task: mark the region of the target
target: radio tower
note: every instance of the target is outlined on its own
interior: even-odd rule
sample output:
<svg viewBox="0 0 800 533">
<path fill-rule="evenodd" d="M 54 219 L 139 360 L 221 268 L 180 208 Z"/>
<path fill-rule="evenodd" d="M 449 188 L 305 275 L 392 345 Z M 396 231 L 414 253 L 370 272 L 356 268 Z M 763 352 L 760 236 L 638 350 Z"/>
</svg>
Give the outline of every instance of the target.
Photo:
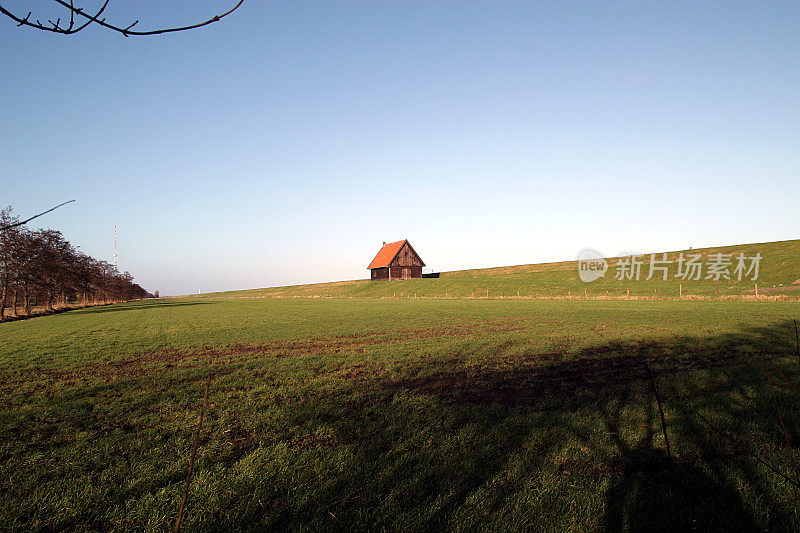
<svg viewBox="0 0 800 533">
<path fill-rule="evenodd" d="M 114 249 L 113 260 L 113 264 L 115 271 L 117 268 L 117 227 L 115 224 L 114 229 Z"/>
</svg>

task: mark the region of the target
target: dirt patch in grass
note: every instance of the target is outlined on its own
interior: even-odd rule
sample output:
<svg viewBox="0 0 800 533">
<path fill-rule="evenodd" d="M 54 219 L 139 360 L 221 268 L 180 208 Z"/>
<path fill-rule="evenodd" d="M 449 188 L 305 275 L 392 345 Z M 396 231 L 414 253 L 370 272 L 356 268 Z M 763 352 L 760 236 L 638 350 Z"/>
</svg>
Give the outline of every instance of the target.
<svg viewBox="0 0 800 533">
<path fill-rule="evenodd" d="M 33 381 L 39 383 L 31 393 L 49 392 L 58 387 L 69 387 L 131 379 L 174 368 L 186 369 L 197 367 L 224 367 L 244 363 L 253 356 L 290 357 L 320 355 L 343 352 L 365 352 L 368 347 L 447 337 L 463 337 L 491 333 L 515 332 L 527 329 L 518 318 L 506 318 L 499 320 L 483 321 L 442 327 L 350 334 L 293 341 L 278 341 L 260 344 L 236 344 L 222 347 L 206 346 L 184 351 L 171 348 L 165 348 L 148 351 L 133 358 L 117 361 L 91 363 L 71 369 L 60 369 L 41 367 L 27 370 L 23 375 L 0 376 L 0 391 L 15 391 L 19 386 Z M 345 379 L 378 374 L 379 370 L 365 366 L 341 369 L 341 377 Z"/>
<path fill-rule="evenodd" d="M 324 354 L 356 350 L 364 347 L 397 343 L 403 343 L 415 340 L 448 337 L 470 336 L 479 334 L 523 331 L 528 327 L 520 323 L 521 319 L 508 318 L 500 321 L 485 321 L 442 327 L 418 329 L 407 329 L 388 332 L 375 332 L 339 335 L 330 337 L 291 341 L 279 341 L 262 344 L 238 344 L 226 347 L 217 347 L 207 346 L 197 351 L 197 355 L 220 357 L 235 355 L 267 354 L 283 357 Z"/>
</svg>

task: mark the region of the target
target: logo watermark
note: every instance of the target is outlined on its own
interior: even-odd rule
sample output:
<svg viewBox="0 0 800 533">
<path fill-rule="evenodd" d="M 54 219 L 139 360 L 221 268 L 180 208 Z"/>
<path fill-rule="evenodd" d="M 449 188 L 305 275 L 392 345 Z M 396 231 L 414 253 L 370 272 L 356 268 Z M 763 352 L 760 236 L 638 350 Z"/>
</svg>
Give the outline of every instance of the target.
<svg viewBox="0 0 800 533">
<path fill-rule="evenodd" d="M 599 251 L 591 248 L 585 248 L 579 252 L 577 259 L 578 265 L 579 275 L 582 281 L 589 283 L 605 276 L 608 269 L 608 262 Z"/>
<path fill-rule="evenodd" d="M 658 279 L 666 281 L 670 278 L 689 281 L 704 280 L 732 280 L 741 281 L 745 280 L 758 281 L 760 263 L 763 257 L 759 251 L 753 255 L 725 253 L 714 253 L 706 254 L 681 252 L 677 254 L 631 254 L 618 257 L 614 265 L 614 279 L 620 281 L 627 280 L 632 281 Z M 588 283 L 604 277 L 610 266 L 607 259 L 595 249 L 585 248 L 578 253 L 578 272 L 581 280 Z"/>
</svg>

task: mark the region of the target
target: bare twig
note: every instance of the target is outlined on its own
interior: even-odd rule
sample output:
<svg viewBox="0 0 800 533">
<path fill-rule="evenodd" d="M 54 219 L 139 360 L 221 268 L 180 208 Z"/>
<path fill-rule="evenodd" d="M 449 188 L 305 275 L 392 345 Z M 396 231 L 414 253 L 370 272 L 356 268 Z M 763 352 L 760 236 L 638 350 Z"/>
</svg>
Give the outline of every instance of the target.
<svg viewBox="0 0 800 533">
<path fill-rule="evenodd" d="M 798 391 L 786 376 L 775 366 L 773 362 L 770 361 L 769 364 L 775 371 L 785 382 L 787 386 L 789 386 L 792 391 L 800 398 L 800 391 Z"/>
<path fill-rule="evenodd" d="M 0 231 L 2 231 L 23 225 L 32 220 L 50 212 L 62 206 L 75 201 L 74 199 L 62 203 L 56 206 L 38 214 L 31 217 L 23 221 L 0 227 Z"/>
<path fill-rule="evenodd" d="M 677 493 L 677 486 L 670 443 L 668 435 L 666 421 L 659 392 L 656 383 L 655 378 L 649 366 L 645 363 L 643 363 L 649 377 L 656 400 L 659 412 L 666 445 L 666 449 L 669 461 L 671 484 L 671 489 L 673 500 L 674 510 L 678 512 Z"/>
<path fill-rule="evenodd" d="M 138 19 L 125 27 L 106 22 L 105 18 L 99 18 L 106 8 L 110 0 L 106 0 L 100 9 L 94 15 L 85 13 L 83 9 L 74 5 L 74 0 L 52 0 L 69 11 L 70 15 L 70 22 L 68 27 L 60 27 L 60 18 L 55 21 L 47 20 L 48 24 L 41 23 L 37 18 L 35 22 L 30 20 L 31 12 L 24 17 L 18 16 L 0 5 L 0 13 L 14 20 L 18 26 L 28 26 L 39 30 L 66 35 L 71 35 L 77 33 L 93 23 L 97 24 L 105 28 L 119 33 L 126 37 L 131 36 L 144 36 L 183 31 L 199 28 L 217 22 L 237 10 L 245 0 L 239 0 L 233 8 L 221 14 L 216 15 L 202 22 L 185 26 L 144 31 L 134 31 L 130 29 L 138 23 Z M 74 20 L 75 14 L 88 20 L 80 26 L 75 27 Z"/>
<path fill-rule="evenodd" d="M 77 33 L 85 28 L 95 21 L 105 10 L 110 0 L 106 0 L 99 10 L 92 16 L 85 15 L 82 8 L 74 6 L 73 1 L 71 0 L 69 5 L 70 17 L 70 25 L 66 28 L 60 28 L 55 25 L 51 26 L 43 25 L 37 18 L 35 23 L 30 21 L 31 11 L 23 18 L 18 17 L 0 5 L 0 12 L 18 23 L 17 26 L 27 26 L 44 31 L 68 35 Z M 90 19 L 75 29 L 74 25 L 74 14 L 80 14 Z"/>
<path fill-rule="evenodd" d="M 800 359 L 800 335 L 798 332 L 798 324 L 796 319 L 794 319 L 795 332 L 796 336 L 796 350 L 798 355 L 798 359 Z"/>
<path fill-rule="evenodd" d="M 176 533 L 179 529 L 182 521 L 185 503 L 187 498 L 189 486 L 194 464 L 198 445 L 199 435 L 207 402 L 209 385 L 211 380 L 211 374 L 209 374 L 206 381 L 204 396 L 199 419 L 195 434 L 194 442 L 189 465 L 189 468 L 185 484 L 183 495 L 175 528 Z"/>
</svg>

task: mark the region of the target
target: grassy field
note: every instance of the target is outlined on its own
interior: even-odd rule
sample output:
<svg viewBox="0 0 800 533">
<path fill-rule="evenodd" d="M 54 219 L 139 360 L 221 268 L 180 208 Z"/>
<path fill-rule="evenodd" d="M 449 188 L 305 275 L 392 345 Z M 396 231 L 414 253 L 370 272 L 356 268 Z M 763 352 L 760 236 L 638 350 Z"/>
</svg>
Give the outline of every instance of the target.
<svg viewBox="0 0 800 533">
<path fill-rule="evenodd" d="M 800 442 L 799 400 L 765 358 L 797 388 L 800 378 L 793 320 L 800 317 L 800 301 L 651 300 L 235 299 L 206 297 L 148 301 L 100 307 L 0 325 L 0 522 L 5 530 L 170 530 L 177 515 L 206 376 L 212 372 L 209 402 L 187 503 L 187 531 L 247 530 L 621 530 L 684 529 L 736 531 L 800 530 L 800 503 L 795 475 L 770 389 L 770 378 L 792 444 Z M 672 495 L 671 469 L 648 369 L 653 373 L 663 402 L 672 455 L 676 491 Z"/>
<path fill-rule="evenodd" d="M 616 280 L 618 258 L 609 259 L 609 269 L 604 278 L 587 284 L 580 280 L 576 261 L 445 272 L 438 278 L 407 280 L 394 280 L 390 283 L 360 280 L 215 293 L 212 296 L 251 297 L 294 297 L 298 296 L 323 297 L 449 297 L 453 298 L 508 297 L 547 297 L 551 296 L 596 297 L 619 296 L 646 297 L 678 297 L 682 292 L 684 296 L 714 297 L 718 295 L 742 295 L 754 291 L 756 283 L 744 276 L 740 282 L 733 273 L 736 257 L 743 253 L 748 257 L 761 252 L 760 270 L 757 282 L 762 295 L 800 296 L 800 240 L 785 241 L 685 250 L 684 254 L 703 254 L 702 262 L 707 263 L 709 254 L 721 253 L 734 255 L 734 264 L 730 269 L 731 279 L 705 279 L 706 270 L 699 281 L 676 279 L 677 264 L 671 264 L 667 281 L 663 280 L 658 273 L 650 280 L 645 279 L 649 272 L 649 255 L 645 256 L 640 280 Z M 668 259 L 675 261 L 681 251 L 669 252 Z"/>
</svg>

